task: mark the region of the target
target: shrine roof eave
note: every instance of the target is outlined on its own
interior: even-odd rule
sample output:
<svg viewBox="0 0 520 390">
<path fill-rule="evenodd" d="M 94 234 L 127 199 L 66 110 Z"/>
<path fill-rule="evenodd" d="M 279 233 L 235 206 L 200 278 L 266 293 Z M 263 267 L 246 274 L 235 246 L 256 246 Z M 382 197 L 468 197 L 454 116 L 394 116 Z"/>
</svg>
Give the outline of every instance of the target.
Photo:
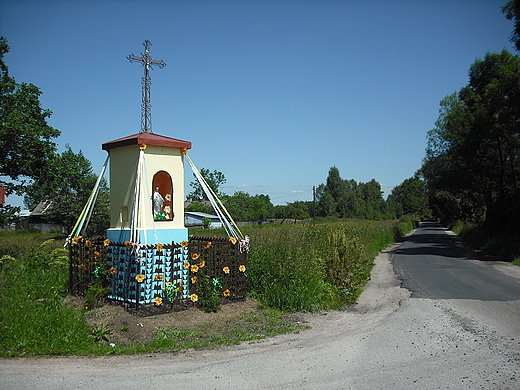
<svg viewBox="0 0 520 390">
<path fill-rule="evenodd" d="M 192 144 L 188 141 L 184 141 L 164 136 L 151 133 L 139 133 L 104 143 L 102 145 L 102 149 L 108 151 L 112 149 L 128 146 L 145 144 L 151 146 L 155 146 L 175 148 L 184 148 L 191 149 Z"/>
</svg>

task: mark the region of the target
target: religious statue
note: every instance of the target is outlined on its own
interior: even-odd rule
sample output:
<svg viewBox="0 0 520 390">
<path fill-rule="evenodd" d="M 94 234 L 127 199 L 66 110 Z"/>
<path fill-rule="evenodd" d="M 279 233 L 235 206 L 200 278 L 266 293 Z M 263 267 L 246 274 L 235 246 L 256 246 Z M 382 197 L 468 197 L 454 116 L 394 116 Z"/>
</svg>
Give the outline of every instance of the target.
<svg viewBox="0 0 520 390">
<path fill-rule="evenodd" d="M 159 192 L 159 187 L 155 187 L 153 198 L 153 212 L 156 219 L 162 214 L 163 210 L 162 210 L 164 202 L 163 198 Z"/>
</svg>

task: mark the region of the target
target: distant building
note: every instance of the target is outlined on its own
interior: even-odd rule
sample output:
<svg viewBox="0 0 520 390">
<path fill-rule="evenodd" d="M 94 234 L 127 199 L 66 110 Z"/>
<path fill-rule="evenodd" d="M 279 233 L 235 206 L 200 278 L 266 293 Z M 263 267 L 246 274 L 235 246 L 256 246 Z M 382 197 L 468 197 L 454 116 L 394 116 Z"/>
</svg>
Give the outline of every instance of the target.
<svg viewBox="0 0 520 390">
<path fill-rule="evenodd" d="M 211 221 L 209 228 L 222 228 L 222 223 L 218 216 L 205 213 L 201 212 L 192 212 L 184 211 L 185 219 L 185 227 L 200 227 L 204 226 L 204 218 L 209 218 Z"/>
</svg>

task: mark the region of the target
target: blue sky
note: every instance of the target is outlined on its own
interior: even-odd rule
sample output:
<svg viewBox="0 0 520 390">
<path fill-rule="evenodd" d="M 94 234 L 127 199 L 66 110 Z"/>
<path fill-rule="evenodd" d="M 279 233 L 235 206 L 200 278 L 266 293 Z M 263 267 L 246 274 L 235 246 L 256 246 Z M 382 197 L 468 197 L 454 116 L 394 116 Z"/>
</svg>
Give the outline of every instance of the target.
<svg viewBox="0 0 520 390">
<path fill-rule="evenodd" d="M 81 149 L 98 173 L 107 155 L 100 144 L 140 131 L 142 67 L 125 59 L 127 55 L 144 53 L 143 40 L 151 40 L 151 57 L 166 61 L 167 67 L 151 71 L 152 132 L 192 142 L 193 148 L 189 153 L 198 168 L 222 171 L 227 180 L 221 189 L 230 195 L 239 190 L 253 194 L 268 194 L 274 204 L 312 199 L 312 187 L 325 182 L 330 167 L 337 166 L 343 178 L 364 182 L 377 179 L 387 196 L 392 187 L 412 176 L 420 168 L 426 145 L 426 134 L 437 120 L 440 100 L 467 84 L 469 66 L 487 52 L 514 51 L 509 39 L 513 26 L 498 9 L 507 0 L 323 1 L 173 1 L 135 0 L 104 1 L 0 0 L 0 35 L 7 38 L 11 50 L 4 58 L 15 81 L 36 84 L 42 91 L 41 104 L 54 112 L 47 123 L 63 132 L 57 140 L 61 152 L 68 143 L 76 153 Z M 186 164 L 186 194 L 193 177 Z"/>
</svg>

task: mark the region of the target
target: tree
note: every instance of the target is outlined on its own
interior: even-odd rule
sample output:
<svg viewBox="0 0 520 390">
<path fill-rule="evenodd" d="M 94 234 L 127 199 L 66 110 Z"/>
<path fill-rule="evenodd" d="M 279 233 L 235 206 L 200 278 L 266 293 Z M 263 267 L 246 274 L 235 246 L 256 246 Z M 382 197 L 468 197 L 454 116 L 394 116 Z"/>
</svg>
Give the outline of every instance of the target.
<svg viewBox="0 0 520 390">
<path fill-rule="evenodd" d="M 211 173 L 209 169 L 203 168 L 200 171 L 201 176 L 202 176 L 213 191 L 219 197 L 223 195 L 219 190 L 220 185 L 226 182 L 225 177 L 223 173 L 215 170 Z M 189 184 L 194 190 L 186 197 L 198 200 L 209 200 L 201 185 L 194 174 L 195 180 Z"/>
<path fill-rule="evenodd" d="M 503 12 L 508 20 L 514 20 L 514 27 L 510 40 L 515 46 L 517 48 L 515 49 L 520 51 L 520 0 L 509 0 L 505 5 L 501 7 Z"/>
<path fill-rule="evenodd" d="M 486 209 L 486 222 L 499 224 L 507 221 L 510 225 L 520 214 L 520 138 L 520 58 L 504 50 L 500 53 L 487 53 L 484 59 L 477 59 L 469 70 L 469 84 L 462 88 L 459 93 L 450 95 L 442 101 L 440 115 L 435 128 L 428 133 L 428 145 L 425 159 L 421 172 L 429 189 L 432 206 L 442 208 L 442 202 L 434 199 L 435 195 L 450 200 L 449 206 L 440 212 L 448 218 L 472 219 L 474 207 L 482 207 Z"/>
<path fill-rule="evenodd" d="M 393 204 L 394 211 L 398 217 L 407 214 L 422 216 L 428 215 L 430 211 L 429 209 L 428 194 L 425 182 L 417 176 L 405 180 L 393 189 L 389 197 L 388 201 Z"/>
<path fill-rule="evenodd" d="M 19 195 L 23 194 L 27 184 L 43 175 L 47 170 L 49 161 L 53 159 L 56 152 L 56 146 L 52 139 L 60 136 L 60 131 L 47 125 L 46 118 L 51 116 L 51 111 L 42 109 L 39 99 L 41 92 L 37 87 L 31 84 L 17 84 L 14 78 L 9 76 L 8 68 L 3 59 L 4 55 L 10 50 L 5 38 L 0 36 L 0 175 L 5 178 L 0 181 L 0 185 L 6 187 L 6 195 L 15 193 Z"/>
<path fill-rule="evenodd" d="M 68 144 L 66 149 L 62 154 L 58 154 L 49 162 L 47 172 L 39 178 L 32 184 L 28 186 L 24 201 L 26 205 L 31 208 L 44 200 L 48 205 L 45 214 L 48 221 L 60 224 L 70 231 L 76 222 L 92 191 L 98 177 L 93 173 L 90 161 L 84 157 L 81 151 L 74 153 Z M 91 231 L 101 235 L 108 226 L 109 221 L 108 208 L 108 190 L 105 183 L 103 183 L 89 224 Z"/>
</svg>

